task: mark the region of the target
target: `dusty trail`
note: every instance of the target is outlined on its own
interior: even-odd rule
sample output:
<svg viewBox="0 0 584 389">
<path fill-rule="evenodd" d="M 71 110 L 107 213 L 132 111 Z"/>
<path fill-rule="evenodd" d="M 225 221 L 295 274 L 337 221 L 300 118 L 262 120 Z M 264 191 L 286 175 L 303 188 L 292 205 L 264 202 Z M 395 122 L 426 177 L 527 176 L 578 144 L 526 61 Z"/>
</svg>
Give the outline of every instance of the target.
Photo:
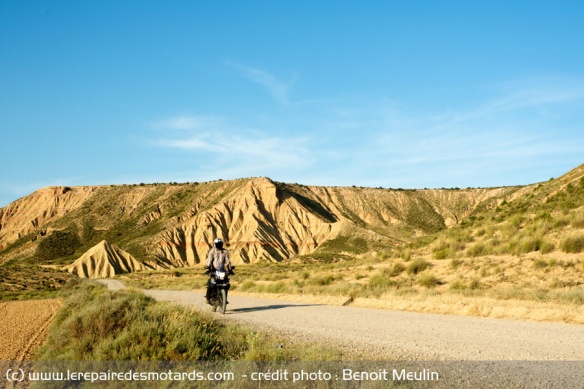
<svg viewBox="0 0 584 389">
<path fill-rule="evenodd" d="M 346 349 L 370 359 L 466 360 L 483 361 L 489 360 L 584 361 L 584 326 L 553 323 L 546 323 L 395 311 L 362 308 L 296 303 L 285 301 L 253 298 L 230 295 L 228 309 L 223 318 L 239 321 L 260 329 L 276 331 L 301 340 L 314 341 Z M 160 301 L 170 301 L 207 310 L 202 293 L 186 291 L 146 290 L 146 294 Z M 106 284 L 119 289 L 124 285 L 115 280 L 105 280 Z"/>
</svg>

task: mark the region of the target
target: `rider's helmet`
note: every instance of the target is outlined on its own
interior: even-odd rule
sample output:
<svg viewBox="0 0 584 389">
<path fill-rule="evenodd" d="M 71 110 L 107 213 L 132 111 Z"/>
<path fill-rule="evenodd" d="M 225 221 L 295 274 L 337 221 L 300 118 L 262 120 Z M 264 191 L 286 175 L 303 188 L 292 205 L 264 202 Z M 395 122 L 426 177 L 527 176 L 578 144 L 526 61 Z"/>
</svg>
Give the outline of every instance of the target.
<svg viewBox="0 0 584 389">
<path fill-rule="evenodd" d="M 223 240 L 221 238 L 217 238 L 214 240 L 214 244 L 217 249 L 222 249 L 223 245 Z"/>
</svg>

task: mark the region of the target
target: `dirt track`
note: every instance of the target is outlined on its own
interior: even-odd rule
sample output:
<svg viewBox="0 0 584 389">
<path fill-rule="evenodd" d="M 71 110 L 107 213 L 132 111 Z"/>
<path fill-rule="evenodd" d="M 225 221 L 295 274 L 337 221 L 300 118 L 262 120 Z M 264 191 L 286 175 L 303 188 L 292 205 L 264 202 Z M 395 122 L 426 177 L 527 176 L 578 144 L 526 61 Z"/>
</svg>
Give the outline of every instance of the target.
<svg viewBox="0 0 584 389">
<path fill-rule="evenodd" d="M 233 295 L 229 297 L 228 311 L 222 318 L 239 321 L 260 329 L 275 331 L 301 340 L 316 341 L 360 353 L 368 359 L 476 360 L 532 360 L 571 360 L 584 361 L 584 326 L 553 323 L 542 323 L 522 321 L 407 312 L 289 302 L 285 301 L 244 297 Z M 161 301 L 170 301 L 207 310 L 202 292 L 155 290 L 146 290 L 145 293 Z M 109 287 L 116 289 L 123 288 L 123 284 L 115 280 L 105 280 Z"/>
<path fill-rule="evenodd" d="M 0 360 L 11 361 L 15 361 L 30 360 L 32 355 L 42 343 L 46 337 L 48 328 L 61 304 L 59 300 L 53 299 L 49 300 L 36 300 L 20 301 L 0 302 Z"/>
</svg>

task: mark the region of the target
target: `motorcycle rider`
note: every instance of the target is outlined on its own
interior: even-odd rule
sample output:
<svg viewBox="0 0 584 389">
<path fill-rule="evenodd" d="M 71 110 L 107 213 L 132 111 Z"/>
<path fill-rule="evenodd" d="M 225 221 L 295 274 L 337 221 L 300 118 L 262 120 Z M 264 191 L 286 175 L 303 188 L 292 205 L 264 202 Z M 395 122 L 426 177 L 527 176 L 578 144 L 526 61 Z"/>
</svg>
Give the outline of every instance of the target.
<svg viewBox="0 0 584 389">
<path fill-rule="evenodd" d="M 226 249 L 223 248 L 223 240 L 220 238 L 216 238 L 214 241 L 214 247 L 209 251 L 207 263 L 205 267 L 209 272 L 218 271 L 225 271 L 232 275 L 231 267 L 232 269 L 229 253 Z M 211 291 L 210 285 L 208 282 L 206 295 L 207 303 L 210 303 L 210 299 Z"/>
</svg>

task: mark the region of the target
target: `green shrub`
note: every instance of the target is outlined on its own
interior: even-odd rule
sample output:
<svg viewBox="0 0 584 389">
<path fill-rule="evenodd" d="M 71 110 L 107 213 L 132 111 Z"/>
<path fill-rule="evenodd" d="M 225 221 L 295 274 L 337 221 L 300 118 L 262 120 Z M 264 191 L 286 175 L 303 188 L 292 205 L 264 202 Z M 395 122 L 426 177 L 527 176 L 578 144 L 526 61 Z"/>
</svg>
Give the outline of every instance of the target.
<svg viewBox="0 0 584 389">
<path fill-rule="evenodd" d="M 579 253 L 584 251 L 584 234 L 580 234 L 576 235 L 573 235 L 566 238 L 562 241 L 560 246 L 563 251 L 567 253 Z"/>
<path fill-rule="evenodd" d="M 450 267 L 453 269 L 455 269 L 459 267 L 463 262 L 463 261 L 459 259 L 453 258 L 450 262 Z"/>
<path fill-rule="evenodd" d="M 412 274 L 416 274 L 420 273 L 425 270 L 431 266 L 430 263 L 420 258 L 419 258 L 415 260 L 407 267 L 407 273 L 411 275 Z"/>
<path fill-rule="evenodd" d="M 59 231 L 55 231 L 43 238 L 39 243 L 36 250 L 36 256 L 40 261 L 45 262 L 51 261 L 56 259 L 74 254 L 76 249 L 82 245 L 77 234 L 72 232 Z"/>
</svg>

